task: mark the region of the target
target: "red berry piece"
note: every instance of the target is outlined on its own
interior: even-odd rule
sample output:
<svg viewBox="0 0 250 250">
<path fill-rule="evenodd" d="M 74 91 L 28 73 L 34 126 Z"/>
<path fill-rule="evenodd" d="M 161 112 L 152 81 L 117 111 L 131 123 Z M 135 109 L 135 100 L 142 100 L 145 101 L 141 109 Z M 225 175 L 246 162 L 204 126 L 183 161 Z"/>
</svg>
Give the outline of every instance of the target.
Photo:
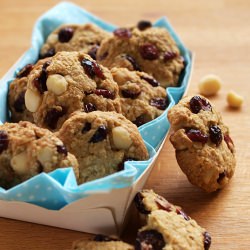
<svg viewBox="0 0 250 250">
<path fill-rule="evenodd" d="M 41 55 L 40 53 L 39 58 L 40 59 L 44 59 L 45 58 L 54 56 L 56 53 L 54 48 L 50 48 L 46 53 Z"/>
<path fill-rule="evenodd" d="M 141 55 L 144 59 L 150 60 L 154 60 L 158 58 L 159 57 L 159 53 L 158 49 L 155 45 L 148 43 L 145 44 L 141 46 L 140 46 L 139 50 Z"/>
<path fill-rule="evenodd" d="M 101 55 L 100 54 L 99 59 L 100 61 L 105 59 L 108 55 L 108 52 L 107 51 L 105 52 Z"/>
<path fill-rule="evenodd" d="M 88 103 L 84 105 L 84 109 L 86 113 L 92 112 L 97 110 L 96 106 L 95 105 L 91 103 Z"/>
<path fill-rule="evenodd" d="M 94 135 L 92 137 L 89 142 L 94 143 L 96 143 L 104 140 L 105 139 L 106 139 L 108 133 L 107 128 L 103 125 L 101 125 L 96 131 Z"/>
<path fill-rule="evenodd" d="M 191 98 L 190 103 L 190 108 L 192 112 L 196 114 L 200 112 L 200 110 L 209 111 L 213 110 L 211 105 L 206 99 L 202 98 L 199 96 L 195 96 Z"/>
<path fill-rule="evenodd" d="M 20 70 L 16 77 L 18 78 L 27 77 L 33 68 L 33 65 L 31 64 L 27 64 L 25 67 Z"/>
<path fill-rule="evenodd" d="M 137 27 L 139 30 L 144 31 L 144 30 L 149 28 L 152 27 L 152 23 L 150 21 L 144 20 L 142 20 L 138 22 Z"/>
<path fill-rule="evenodd" d="M 216 146 L 220 146 L 219 145 L 222 141 L 222 134 L 221 130 L 218 126 L 214 125 L 215 126 L 211 126 L 209 129 L 210 139 L 214 144 L 215 142 Z"/>
<path fill-rule="evenodd" d="M 58 120 L 59 120 L 59 118 L 63 116 L 64 114 L 65 116 L 66 111 L 63 107 L 62 110 L 59 110 L 55 108 L 53 108 L 49 110 L 46 115 L 44 121 L 47 126 L 51 129 L 56 129 Z"/>
<path fill-rule="evenodd" d="M 83 134 L 89 131 L 90 131 L 91 127 L 91 123 L 88 122 L 87 121 L 82 129 L 82 132 Z"/>
<path fill-rule="evenodd" d="M 168 212 L 172 211 L 170 203 L 165 199 L 163 197 L 157 196 L 159 197 L 155 198 L 155 201 L 159 209 L 164 210 Z"/>
<path fill-rule="evenodd" d="M 163 59 L 165 63 L 166 62 L 169 61 L 173 59 L 178 55 L 174 52 L 168 51 L 170 52 L 165 52 Z"/>
<path fill-rule="evenodd" d="M 154 87 L 156 87 L 160 86 L 160 83 L 153 78 L 145 77 L 146 76 L 141 76 L 141 80 L 142 79 L 146 81 L 151 85 Z"/>
<path fill-rule="evenodd" d="M 123 97 L 126 98 L 136 99 L 141 93 L 141 90 L 140 90 L 136 92 L 130 91 L 132 90 L 123 89 L 121 92 Z"/>
<path fill-rule="evenodd" d="M 95 94 L 100 96 L 100 95 L 108 99 L 113 99 L 115 98 L 115 94 L 109 90 L 105 89 L 96 89 L 94 93 L 95 93 Z"/>
<path fill-rule="evenodd" d="M 225 134 L 224 136 L 224 140 L 226 143 L 231 152 L 233 152 L 234 146 L 234 145 L 233 141 L 229 135 L 230 134 Z"/>
<path fill-rule="evenodd" d="M 151 212 L 147 210 L 143 202 L 143 198 L 144 198 L 142 194 L 139 192 L 135 195 L 134 199 L 134 203 L 138 211 L 143 214 L 148 214 Z"/>
<path fill-rule="evenodd" d="M 61 154 L 65 154 L 63 155 L 67 156 L 68 152 L 65 146 L 63 145 L 57 145 L 57 152 Z"/>
<path fill-rule="evenodd" d="M 133 121 L 134 124 L 138 127 L 146 123 L 147 121 L 145 119 L 144 115 L 141 115 L 137 117 L 136 120 Z"/>
<path fill-rule="evenodd" d="M 64 27 L 66 28 L 63 28 L 59 31 L 58 36 L 59 41 L 62 43 L 69 42 L 73 36 L 74 31 L 73 29 L 69 27 Z"/>
<path fill-rule="evenodd" d="M 94 45 L 88 52 L 88 54 L 92 59 L 96 60 L 96 57 L 97 51 L 99 47 L 98 45 Z"/>
<path fill-rule="evenodd" d="M 21 113 L 25 110 L 25 102 L 24 98 L 25 94 L 25 91 L 23 91 L 23 93 L 22 91 L 14 102 L 13 106 L 16 112 Z"/>
<path fill-rule="evenodd" d="M 125 39 L 129 39 L 132 35 L 131 31 L 129 29 L 123 28 L 119 28 L 115 30 L 114 30 L 113 34 L 117 37 Z"/>
<path fill-rule="evenodd" d="M 223 172 L 219 174 L 219 176 L 217 180 L 217 183 L 221 184 L 222 180 L 226 177 L 226 171 L 223 171 Z"/>
<path fill-rule="evenodd" d="M 136 238 L 135 246 L 135 250 L 147 250 L 145 249 L 152 250 L 162 250 L 165 245 L 165 242 L 163 238 L 162 234 L 155 230 L 146 230 L 142 231 L 139 231 Z"/>
<path fill-rule="evenodd" d="M 128 60 L 131 64 L 132 65 L 134 70 L 137 71 L 141 71 L 141 68 L 140 67 L 132 56 L 128 55 L 125 55 L 126 60 Z"/>
<path fill-rule="evenodd" d="M 0 130 L 0 153 L 1 153 L 8 148 L 9 141 L 7 132 L 3 130 Z"/>
<path fill-rule="evenodd" d="M 202 235 L 204 235 L 204 250 L 209 250 L 211 243 L 212 240 L 211 237 L 208 232 L 206 232 Z"/>
<path fill-rule="evenodd" d="M 166 98 L 155 98 L 151 99 L 149 103 L 150 105 L 155 107 L 161 110 L 165 110 L 168 104 L 168 102 Z"/>
<path fill-rule="evenodd" d="M 176 209 L 176 213 L 180 215 L 186 220 L 188 220 L 186 221 L 190 220 L 190 218 L 184 211 L 180 209 Z"/>
<path fill-rule="evenodd" d="M 105 79 L 105 77 L 100 67 L 95 61 L 91 61 L 87 59 L 83 59 L 81 62 L 81 64 L 83 67 L 85 71 L 85 72 L 89 77 L 94 78 L 96 76 L 100 78 L 101 79 Z"/>
<path fill-rule="evenodd" d="M 199 130 L 195 129 L 191 129 L 186 132 L 186 133 L 189 139 L 193 141 L 194 142 L 200 142 L 204 144 L 208 141 L 208 136 L 204 134 Z"/>
</svg>

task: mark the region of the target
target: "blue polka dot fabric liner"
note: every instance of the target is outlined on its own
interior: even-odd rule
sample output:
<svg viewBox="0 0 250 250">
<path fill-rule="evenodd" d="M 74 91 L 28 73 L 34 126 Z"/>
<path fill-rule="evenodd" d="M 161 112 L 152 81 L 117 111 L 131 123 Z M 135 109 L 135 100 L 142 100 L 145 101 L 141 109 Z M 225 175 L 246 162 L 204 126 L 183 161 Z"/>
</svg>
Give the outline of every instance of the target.
<svg viewBox="0 0 250 250">
<path fill-rule="evenodd" d="M 169 31 L 180 49 L 185 62 L 185 67 L 180 78 L 179 87 L 171 87 L 166 89 L 169 102 L 169 106 L 161 116 L 150 122 L 138 128 L 146 144 L 150 157 L 148 161 L 129 161 L 125 163 L 124 170 L 94 181 L 89 182 L 78 186 L 76 182 L 72 168 L 58 169 L 48 174 L 42 173 L 6 191 L 0 187 L 0 199 L 10 201 L 21 201 L 30 203 L 50 209 L 57 210 L 72 202 L 85 197 L 93 193 L 108 192 L 109 190 L 130 187 L 143 173 L 152 161 L 158 149 L 165 137 L 169 129 L 169 123 L 167 119 L 167 112 L 182 96 L 186 90 L 191 71 L 191 58 L 190 53 L 175 33 L 165 16 L 157 21 L 154 25 L 158 27 L 164 27 Z M 18 71 L 27 64 L 36 62 L 39 54 L 40 49 L 49 34 L 60 25 L 67 23 L 77 23 L 81 24 L 88 23 L 93 23 L 108 31 L 112 32 L 116 27 L 99 19 L 86 11 L 71 3 L 63 2 L 51 9 L 38 19 L 33 30 L 31 47 L 15 65 L 15 71 L 10 70 L 5 77 L 1 80 L 0 97 L 0 124 L 9 120 L 9 114 L 7 106 L 8 87 Z"/>
</svg>

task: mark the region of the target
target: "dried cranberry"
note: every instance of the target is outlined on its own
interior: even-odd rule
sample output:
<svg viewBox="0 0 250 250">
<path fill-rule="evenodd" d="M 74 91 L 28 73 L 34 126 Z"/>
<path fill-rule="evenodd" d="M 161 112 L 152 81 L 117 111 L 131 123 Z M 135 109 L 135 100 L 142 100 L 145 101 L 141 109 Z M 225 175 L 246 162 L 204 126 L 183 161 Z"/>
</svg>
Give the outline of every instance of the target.
<svg viewBox="0 0 250 250">
<path fill-rule="evenodd" d="M 64 108 L 63 108 L 60 110 L 56 108 L 53 108 L 49 110 L 46 115 L 44 121 L 47 126 L 51 129 L 56 129 L 58 120 L 59 120 L 59 118 L 63 116 L 66 112 Z"/>
<path fill-rule="evenodd" d="M 101 141 L 105 139 L 106 139 L 108 132 L 106 126 L 102 125 L 101 125 L 96 131 L 95 133 L 89 141 L 89 142 L 96 143 Z"/>
<path fill-rule="evenodd" d="M 68 152 L 65 146 L 63 145 L 57 145 L 57 152 L 61 154 L 65 154 L 63 155 L 67 156 Z"/>
<path fill-rule="evenodd" d="M 191 98 L 190 103 L 190 108 L 192 112 L 196 114 L 200 112 L 200 110 L 209 111 L 213 110 L 212 109 L 211 105 L 206 99 L 202 98 L 199 96 L 195 96 Z"/>
<path fill-rule="evenodd" d="M 159 57 L 159 53 L 158 49 L 155 45 L 148 43 L 145 44 L 141 46 L 140 46 L 139 50 L 141 55 L 144 59 L 150 60 L 154 60 L 158 58 Z"/>
<path fill-rule="evenodd" d="M 104 97 L 109 99 L 113 99 L 115 98 L 115 94 L 109 90 L 105 89 L 96 89 L 94 93 L 95 93 L 95 94 L 100 96 L 100 95 Z"/>
<path fill-rule="evenodd" d="M 146 230 L 138 232 L 136 239 L 135 246 L 135 250 L 144 250 L 148 249 L 157 250 L 162 250 L 166 243 L 165 242 L 163 238 L 162 234 L 155 230 Z"/>
<path fill-rule="evenodd" d="M 171 205 L 167 200 L 160 196 L 159 196 L 155 198 L 155 201 L 159 209 L 164 210 L 168 212 L 169 212 L 173 209 L 171 209 Z"/>
<path fill-rule="evenodd" d="M 33 68 L 33 65 L 31 64 L 27 64 L 25 67 L 20 70 L 16 77 L 19 78 L 25 77 L 29 75 L 29 74 Z"/>
<path fill-rule="evenodd" d="M 131 37 L 132 35 L 131 31 L 129 29 L 123 28 L 119 28 L 115 30 L 114 30 L 113 34 L 118 37 L 120 38 L 124 38 L 127 39 Z"/>
<path fill-rule="evenodd" d="M 150 105 L 155 107 L 161 110 L 165 110 L 168 104 L 168 102 L 166 98 L 154 98 L 150 100 L 149 103 Z"/>
<path fill-rule="evenodd" d="M 141 76 L 141 80 L 142 79 L 146 81 L 151 85 L 154 87 L 157 87 L 161 84 L 153 78 L 148 77 L 144 76 Z"/>
<path fill-rule="evenodd" d="M 224 135 L 224 140 L 226 143 L 231 152 L 233 152 L 234 146 L 233 139 L 232 141 L 231 137 L 227 134 Z"/>
<path fill-rule="evenodd" d="M 93 59 L 96 60 L 96 57 L 97 51 L 99 47 L 100 46 L 96 45 L 94 46 L 88 51 L 88 55 Z"/>
<path fill-rule="evenodd" d="M 221 130 L 218 126 L 214 125 L 215 126 L 212 126 L 209 128 L 210 138 L 211 141 L 216 144 L 217 147 L 222 141 L 222 135 Z"/>
<path fill-rule="evenodd" d="M 144 198 L 142 194 L 139 192 L 135 195 L 134 199 L 134 203 L 138 211 L 143 214 L 148 214 L 151 212 L 147 210 L 143 202 L 143 198 Z"/>
<path fill-rule="evenodd" d="M 99 234 L 95 236 L 93 240 L 99 242 L 107 242 L 112 241 L 116 241 L 118 240 L 112 237 L 100 234 Z"/>
<path fill-rule="evenodd" d="M 196 129 L 191 129 L 186 132 L 186 133 L 189 139 L 195 142 L 200 142 L 204 144 L 205 143 L 208 141 L 208 137 L 207 135 L 202 133 L 200 130 Z"/>
<path fill-rule="evenodd" d="M 46 70 L 48 66 L 49 66 L 51 62 L 49 61 L 48 61 L 43 64 L 41 73 L 39 77 L 34 79 L 33 81 L 33 85 L 37 88 L 40 93 L 43 94 L 46 90 L 47 92 L 47 87 L 46 82 L 48 75 L 47 77 L 47 72 Z"/>
<path fill-rule="evenodd" d="M 95 105 L 91 103 L 88 103 L 84 105 L 85 112 L 87 113 L 92 112 L 97 110 L 97 109 Z"/>
<path fill-rule="evenodd" d="M 174 52 L 168 51 L 170 52 L 165 52 L 163 59 L 165 63 L 166 62 L 173 59 L 178 55 Z"/>
<path fill-rule="evenodd" d="M 186 220 L 188 220 L 186 221 L 190 220 L 190 218 L 184 211 L 180 209 L 176 209 L 176 213 L 180 215 Z"/>
<path fill-rule="evenodd" d="M 72 38 L 74 31 L 73 29 L 69 27 L 64 27 L 66 28 L 63 28 L 59 31 L 58 36 L 59 41 L 63 43 L 67 42 Z"/>
<path fill-rule="evenodd" d="M 226 176 L 226 171 L 223 171 L 223 172 L 219 174 L 219 176 L 217 180 L 217 183 L 219 183 L 219 185 Z"/>
<path fill-rule="evenodd" d="M 44 59 L 45 58 L 54 56 L 56 53 L 55 49 L 54 48 L 50 48 L 45 54 L 41 54 L 39 55 L 39 59 Z"/>
<path fill-rule="evenodd" d="M 125 89 L 121 90 L 122 95 L 124 98 L 128 98 L 135 99 L 141 94 L 141 90 L 140 90 L 136 92 L 131 91 L 131 90 L 130 90 Z"/>
<path fill-rule="evenodd" d="M 0 153 L 1 153 L 8 148 L 9 141 L 7 132 L 3 130 L 0 130 Z"/>
<path fill-rule="evenodd" d="M 108 52 L 107 51 L 105 52 L 101 55 L 99 56 L 99 60 L 103 60 L 108 56 Z"/>
<path fill-rule="evenodd" d="M 137 27 L 138 29 L 142 31 L 148 28 L 152 27 L 152 23 L 150 21 L 144 20 L 142 20 L 138 22 Z"/>
<path fill-rule="evenodd" d="M 125 60 L 128 60 L 131 64 L 132 65 L 134 70 L 137 71 L 141 71 L 141 68 L 140 67 L 132 56 L 128 55 L 123 56 L 127 59 Z"/>
<path fill-rule="evenodd" d="M 146 123 L 147 121 L 145 119 L 144 115 L 141 115 L 137 117 L 136 120 L 133 121 L 134 124 L 138 127 Z"/>
<path fill-rule="evenodd" d="M 87 59 L 83 59 L 81 62 L 81 64 L 83 67 L 85 71 L 85 72 L 89 77 L 94 78 L 96 76 L 102 79 L 105 79 L 105 77 L 100 67 L 95 61 L 91 61 Z"/>
<path fill-rule="evenodd" d="M 13 106 L 16 112 L 21 113 L 25 110 L 25 102 L 24 98 L 25 94 L 25 91 L 23 91 L 23 93 L 22 91 L 14 102 Z"/>
<path fill-rule="evenodd" d="M 206 232 L 202 235 L 204 235 L 204 250 L 209 250 L 211 243 L 212 240 L 211 237 L 208 232 Z"/>
<path fill-rule="evenodd" d="M 91 123 L 88 122 L 87 121 L 82 129 L 82 131 L 81 131 L 83 134 L 89 131 L 90 131 L 91 127 Z"/>
</svg>

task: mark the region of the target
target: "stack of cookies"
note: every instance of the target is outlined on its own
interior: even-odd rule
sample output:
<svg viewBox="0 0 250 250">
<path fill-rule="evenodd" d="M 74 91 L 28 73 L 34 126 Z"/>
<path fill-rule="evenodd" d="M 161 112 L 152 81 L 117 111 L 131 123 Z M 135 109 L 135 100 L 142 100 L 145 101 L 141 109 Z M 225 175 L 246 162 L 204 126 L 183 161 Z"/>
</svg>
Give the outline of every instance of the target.
<svg viewBox="0 0 250 250">
<path fill-rule="evenodd" d="M 168 106 L 166 87 L 178 85 L 178 80 L 181 72 L 184 67 L 184 61 L 176 44 L 168 32 L 163 28 L 152 27 L 151 23 L 147 21 L 140 21 L 136 27 L 116 29 L 112 34 L 107 32 L 92 24 L 78 25 L 63 25 L 50 34 L 41 49 L 38 61 L 34 64 L 29 64 L 19 71 L 10 86 L 8 100 L 12 123 L 6 123 L 0 126 L 0 161 L 3 174 L 0 175 L 0 185 L 5 188 L 10 188 L 41 172 L 49 172 L 59 167 L 73 166 L 79 184 L 87 182 L 123 170 L 125 161 L 140 161 L 147 160 L 149 156 L 145 145 L 139 132 L 138 127 L 160 116 Z M 46 142 L 50 137 L 50 142 Z"/>
</svg>

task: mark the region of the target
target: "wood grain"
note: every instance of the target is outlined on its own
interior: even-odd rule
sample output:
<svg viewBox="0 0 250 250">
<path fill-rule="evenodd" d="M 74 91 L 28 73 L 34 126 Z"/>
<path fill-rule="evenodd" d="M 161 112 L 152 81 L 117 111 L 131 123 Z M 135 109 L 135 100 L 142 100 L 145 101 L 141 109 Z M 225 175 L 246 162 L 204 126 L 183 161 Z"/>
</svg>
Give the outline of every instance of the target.
<svg viewBox="0 0 250 250">
<path fill-rule="evenodd" d="M 129 0 L 125 3 L 113 0 L 99 1 L 80 1 L 75 2 L 100 17 L 112 23 L 122 26 L 135 23 L 141 19 L 155 20 L 161 16 L 167 16 L 186 45 L 196 54 L 196 58 L 192 81 L 189 93 L 197 93 L 197 83 L 202 76 L 208 73 L 215 73 L 223 79 L 223 88 L 217 96 L 211 99 L 223 116 L 224 120 L 230 127 L 237 149 L 237 167 L 235 175 L 231 182 L 224 190 L 208 195 L 191 185 L 181 171 L 176 162 L 173 149 L 168 140 L 163 149 L 155 167 L 146 185 L 176 204 L 180 205 L 195 219 L 212 234 L 213 241 L 211 249 L 237 249 L 244 250 L 250 248 L 250 225 L 249 221 L 250 215 L 250 173 L 249 169 L 250 149 L 250 115 L 249 108 L 250 104 L 248 91 L 250 91 L 249 77 L 250 61 L 250 17 L 249 13 L 250 2 L 246 0 L 188 1 L 183 0 L 169 1 L 163 1 Z M 38 0 L 17 1 L 19 0 L 0 0 L 0 76 L 2 76 L 24 51 L 29 48 L 31 32 L 35 21 L 41 14 L 60 1 Z M 0 249 L 44 249 L 69 249 L 73 240 L 83 237 L 88 237 L 87 234 L 17 221 L 0 218 Z M 227 107 L 225 98 L 229 89 L 234 89 L 239 93 L 245 96 L 245 103 L 241 110 L 232 110 Z M 139 224 L 136 217 L 133 213 L 124 234 L 124 238 L 132 241 L 134 233 Z"/>
</svg>

